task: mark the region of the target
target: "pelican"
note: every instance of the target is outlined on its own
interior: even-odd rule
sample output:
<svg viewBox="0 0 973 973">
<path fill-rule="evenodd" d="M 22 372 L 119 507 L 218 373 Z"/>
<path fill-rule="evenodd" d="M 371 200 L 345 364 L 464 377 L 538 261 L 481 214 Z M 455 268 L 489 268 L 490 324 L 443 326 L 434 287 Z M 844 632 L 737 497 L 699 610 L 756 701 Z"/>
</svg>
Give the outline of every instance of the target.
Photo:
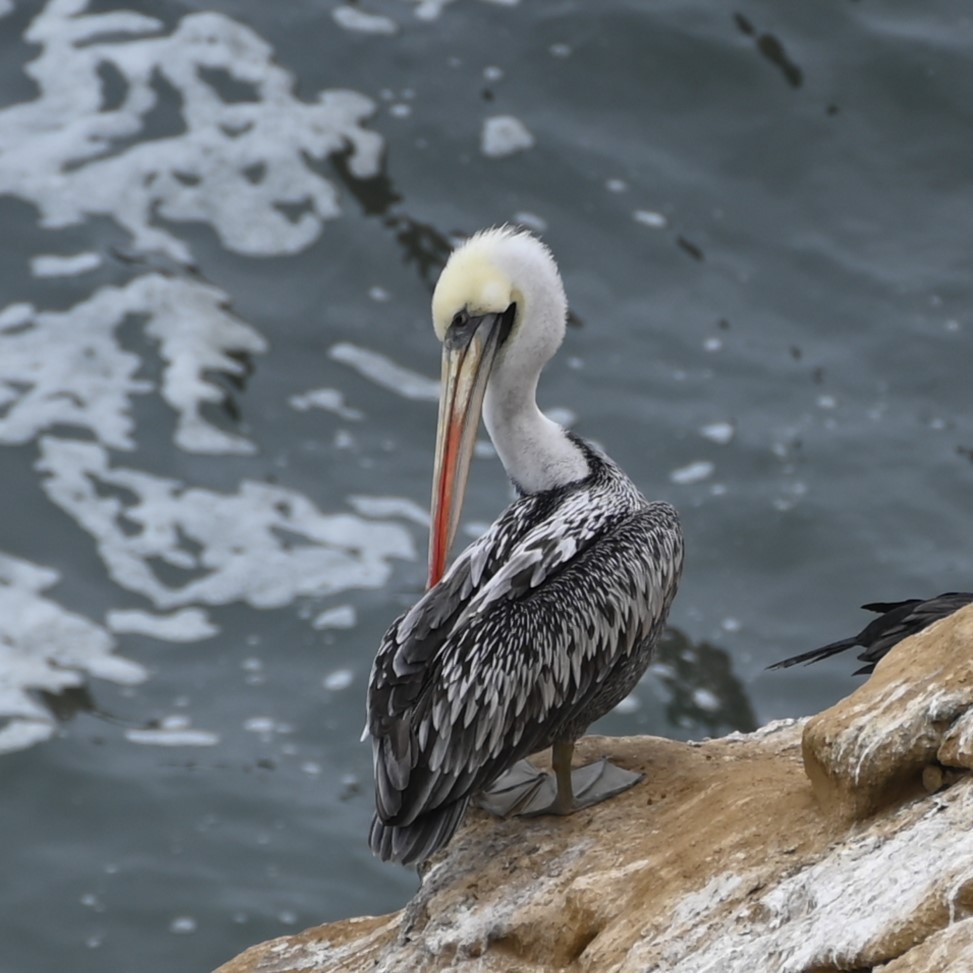
<svg viewBox="0 0 973 973">
<path fill-rule="evenodd" d="M 505 227 L 480 231 L 453 251 L 438 281 L 431 304 L 434 328 L 442 347 L 442 378 L 432 500 L 428 590 L 413 608 L 392 623 L 381 644 L 368 683 L 366 732 L 373 744 L 377 803 L 368 844 L 379 858 L 409 865 L 426 859 L 450 840 L 474 798 L 495 813 L 572 813 L 633 786 L 641 777 L 603 761 L 571 772 L 575 740 L 633 690 L 645 670 L 675 594 L 683 559 L 683 540 L 676 511 L 668 503 L 648 501 L 621 470 L 596 447 L 559 426 L 539 410 L 535 398 L 539 374 L 564 339 L 567 303 L 558 269 L 548 247 L 529 233 Z M 480 413 L 518 499 L 447 568 L 447 558 L 457 530 Z M 554 778 L 535 770 L 522 758 L 551 747 Z"/>
<path fill-rule="evenodd" d="M 857 646 L 865 649 L 856 657 L 867 664 L 855 671 L 854 675 L 870 674 L 881 659 L 900 641 L 924 629 L 933 623 L 950 615 L 973 601 L 973 592 L 947 592 L 926 600 L 910 599 L 897 602 L 878 602 L 861 605 L 862 609 L 878 613 L 880 617 L 872 620 L 855 636 L 834 642 L 773 664 L 770 669 L 786 668 L 801 663 L 810 664 Z"/>
</svg>

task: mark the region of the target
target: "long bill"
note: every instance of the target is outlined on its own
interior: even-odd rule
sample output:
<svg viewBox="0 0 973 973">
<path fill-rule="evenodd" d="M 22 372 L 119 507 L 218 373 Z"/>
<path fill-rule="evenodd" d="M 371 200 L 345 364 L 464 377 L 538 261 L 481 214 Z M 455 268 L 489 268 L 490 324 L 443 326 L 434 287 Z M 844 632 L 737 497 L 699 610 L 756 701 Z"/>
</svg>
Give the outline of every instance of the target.
<svg viewBox="0 0 973 973">
<path fill-rule="evenodd" d="M 441 580 L 460 517 L 483 399 L 500 343 L 504 315 L 488 314 L 471 320 L 460 334 L 448 333 L 443 345 L 442 374 L 432 499 L 428 586 L 432 587 Z"/>
</svg>

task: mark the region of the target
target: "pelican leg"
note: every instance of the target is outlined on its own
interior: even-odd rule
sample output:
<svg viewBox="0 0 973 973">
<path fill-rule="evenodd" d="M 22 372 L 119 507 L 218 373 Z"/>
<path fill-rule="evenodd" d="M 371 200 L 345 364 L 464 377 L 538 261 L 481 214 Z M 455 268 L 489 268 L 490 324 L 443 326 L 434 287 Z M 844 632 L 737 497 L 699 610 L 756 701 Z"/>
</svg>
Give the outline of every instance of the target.
<svg viewBox="0 0 973 973">
<path fill-rule="evenodd" d="M 500 817 L 518 815 L 530 817 L 551 814 L 563 816 L 598 803 L 627 790 L 643 779 L 644 775 L 619 768 L 604 759 L 575 770 L 571 769 L 574 741 L 557 741 L 552 748 L 553 775 L 535 768 L 526 760 L 521 760 L 476 799 L 478 806 Z"/>
<path fill-rule="evenodd" d="M 567 815 L 601 802 L 627 790 L 642 780 L 644 775 L 622 769 L 603 759 L 575 770 L 571 767 L 574 745 L 574 741 L 556 741 L 552 748 L 552 762 L 557 783 L 557 795 L 548 807 L 533 809 L 525 813 L 532 815 L 541 814 Z"/>
<path fill-rule="evenodd" d="M 554 780 L 549 773 L 537 769 L 526 760 L 520 760 L 488 788 L 481 792 L 475 799 L 476 805 L 494 815 L 503 818 L 524 813 L 536 806 L 546 806 L 555 799 L 556 791 Z"/>
</svg>

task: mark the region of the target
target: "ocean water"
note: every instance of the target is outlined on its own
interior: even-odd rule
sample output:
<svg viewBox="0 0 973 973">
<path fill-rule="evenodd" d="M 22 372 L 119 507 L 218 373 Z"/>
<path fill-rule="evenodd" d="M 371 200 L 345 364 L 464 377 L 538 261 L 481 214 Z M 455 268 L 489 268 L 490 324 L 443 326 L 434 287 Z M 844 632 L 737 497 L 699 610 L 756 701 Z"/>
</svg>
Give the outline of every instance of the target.
<svg viewBox="0 0 973 973">
<path fill-rule="evenodd" d="M 517 221 L 540 232 L 559 258 L 573 314 L 564 348 L 542 377 L 541 402 L 557 419 L 604 446 L 648 493 L 678 505 L 689 544 L 685 574 L 658 663 L 599 731 L 696 738 L 819 710 L 854 688 L 852 658 L 771 674 L 768 663 L 854 632 L 865 620 L 858 604 L 970 586 L 973 455 L 970 252 L 973 10 L 961 0 L 741 4 L 483 0 L 364 0 L 360 3 L 155 0 L 0 0 L 0 813 L 0 973 L 210 970 L 254 942 L 328 920 L 401 907 L 416 885 L 412 872 L 373 861 L 364 842 L 371 808 L 370 751 L 359 741 L 368 668 L 386 625 L 422 592 L 439 360 L 428 309 L 431 286 L 453 241 L 485 225 Z M 461 532 L 475 537 L 511 497 L 487 442 L 478 447 Z"/>
</svg>

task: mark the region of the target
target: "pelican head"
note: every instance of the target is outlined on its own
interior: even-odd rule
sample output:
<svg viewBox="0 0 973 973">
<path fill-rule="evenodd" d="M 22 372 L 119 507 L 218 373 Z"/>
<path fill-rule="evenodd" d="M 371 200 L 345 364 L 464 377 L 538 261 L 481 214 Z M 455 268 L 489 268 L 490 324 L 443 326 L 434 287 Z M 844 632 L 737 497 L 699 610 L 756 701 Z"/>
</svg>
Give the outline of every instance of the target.
<svg viewBox="0 0 973 973">
<path fill-rule="evenodd" d="M 430 587 L 441 579 L 459 520 L 479 418 L 482 410 L 490 434 L 510 477 L 528 493 L 586 473 L 575 447 L 563 445 L 564 431 L 540 413 L 535 402 L 536 383 L 543 365 L 552 357 L 564 337 L 567 304 L 559 272 L 549 249 L 531 234 L 505 227 L 482 231 L 460 245 L 450 257 L 439 278 L 432 301 L 433 325 L 443 348 L 439 419 L 433 489 L 429 571 Z"/>
</svg>

